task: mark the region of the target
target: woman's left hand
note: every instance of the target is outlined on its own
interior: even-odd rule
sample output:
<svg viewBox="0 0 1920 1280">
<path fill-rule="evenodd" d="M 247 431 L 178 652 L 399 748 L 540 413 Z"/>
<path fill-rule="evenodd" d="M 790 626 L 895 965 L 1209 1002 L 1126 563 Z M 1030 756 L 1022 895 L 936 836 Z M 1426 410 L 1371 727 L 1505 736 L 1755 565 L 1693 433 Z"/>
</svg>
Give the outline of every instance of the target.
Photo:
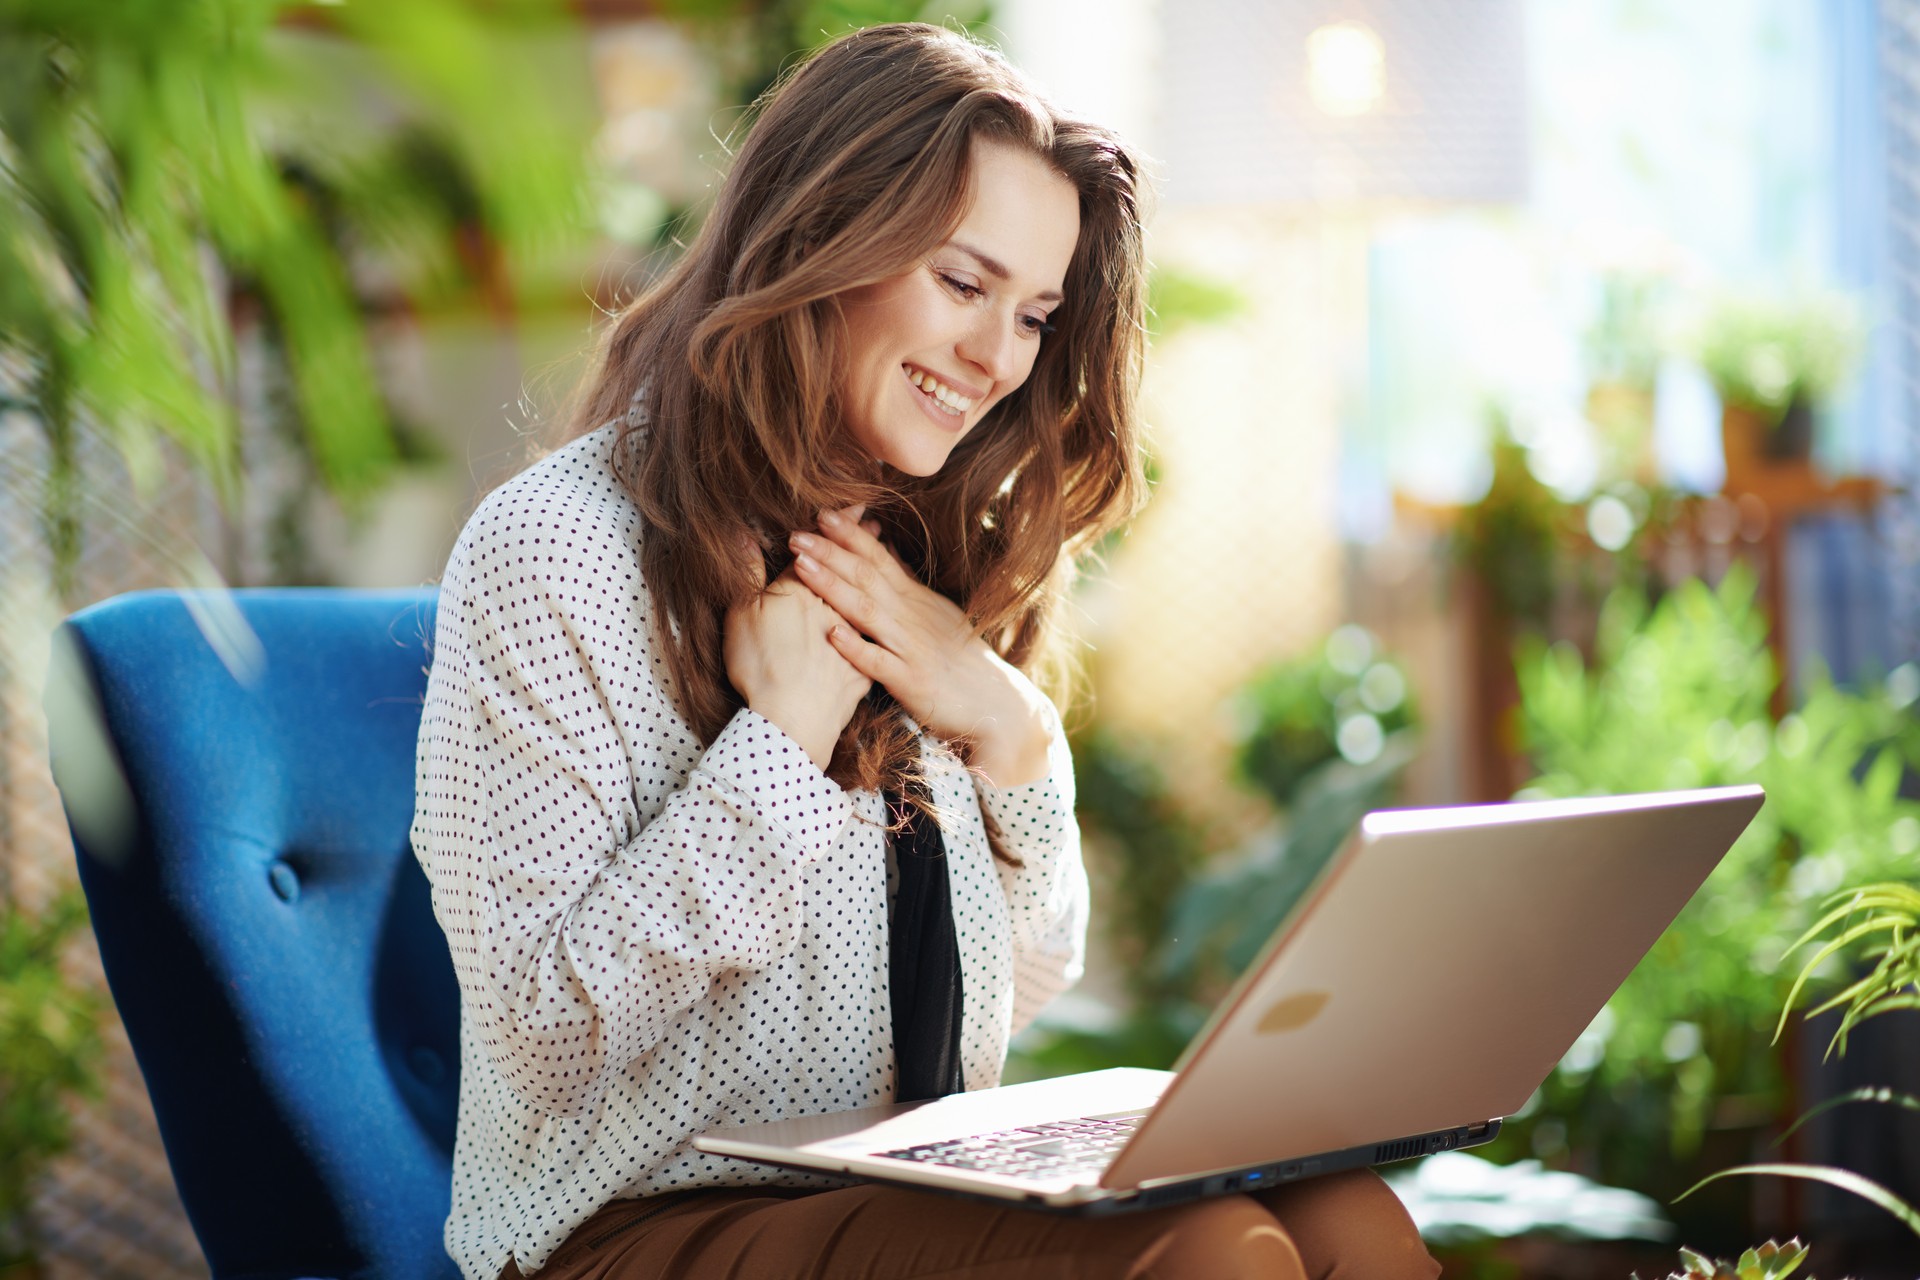
<svg viewBox="0 0 1920 1280">
<path fill-rule="evenodd" d="M 968 762 L 996 786 L 1014 786 L 1040 780 L 1048 773 L 1049 722 L 1043 698 L 1024 675 L 997 655 L 975 631 L 962 609 L 912 576 L 855 507 L 822 513 L 818 533 L 796 532 L 790 539 L 798 577 L 850 625 L 835 631 L 832 643 L 855 669 L 883 686 L 923 728 L 950 741 L 967 744 Z"/>
</svg>

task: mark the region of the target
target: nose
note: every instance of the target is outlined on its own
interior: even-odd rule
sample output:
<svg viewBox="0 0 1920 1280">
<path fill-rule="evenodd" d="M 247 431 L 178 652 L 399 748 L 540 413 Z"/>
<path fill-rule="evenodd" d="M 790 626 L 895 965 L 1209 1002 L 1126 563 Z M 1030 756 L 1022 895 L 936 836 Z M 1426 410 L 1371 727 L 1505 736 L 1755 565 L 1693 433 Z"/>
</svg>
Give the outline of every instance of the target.
<svg viewBox="0 0 1920 1280">
<path fill-rule="evenodd" d="M 996 383 L 1014 380 L 1019 376 L 1022 354 L 1017 345 L 1013 319 L 994 310 L 984 310 L 962 335 L 956 347 L 957 354 Z"/>
</svg>

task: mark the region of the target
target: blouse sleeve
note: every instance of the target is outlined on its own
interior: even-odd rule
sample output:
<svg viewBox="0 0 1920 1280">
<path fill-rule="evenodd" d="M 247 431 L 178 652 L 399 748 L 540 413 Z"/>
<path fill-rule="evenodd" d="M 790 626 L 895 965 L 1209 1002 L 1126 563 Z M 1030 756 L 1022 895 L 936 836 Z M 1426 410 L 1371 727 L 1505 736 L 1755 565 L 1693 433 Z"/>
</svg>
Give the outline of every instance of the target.
<svg viewBox="0 0 1920 1280">
<path fill-rule="evenodd" d="M 1007 851 L 1020 860 L 1020 867 L 996 863 L 1009 906 L 1014 957 L 1013 1034 L 1026 1027 L 1046 1004 L 1077 982 L 1082 975 L 1089 910 L 1089 884 L 1082 860 L 1080 835 L 1074 812 L 1075 790 L 1070 752 L 1057 716 L 1053 715 L 1048 777 L 1032 784 L 1005 788 L 980 783 L 982 809 L 1002 834 Z"/>
<path fill-rule="evenodd" d="M 630 539 L 592 538 L 561 522 L 501 533 L 462 541 L 443 583 L 434 661 L 416 758 L 415 848 L 431 880 L 436 916 L 448 936 L 468 1021 L 508 1084 L 530 1108 L 571 1116 L 591 1109 L 613 1075 L 652 1046 L 725 970 L 763 970 L 794 950 L 802 926 L 802 871 L 835 845 L 850 813 L 848 798 L 785 732 L 744 708 L 703 751 L 655 683 L 648 604 Z"/>
</svg>

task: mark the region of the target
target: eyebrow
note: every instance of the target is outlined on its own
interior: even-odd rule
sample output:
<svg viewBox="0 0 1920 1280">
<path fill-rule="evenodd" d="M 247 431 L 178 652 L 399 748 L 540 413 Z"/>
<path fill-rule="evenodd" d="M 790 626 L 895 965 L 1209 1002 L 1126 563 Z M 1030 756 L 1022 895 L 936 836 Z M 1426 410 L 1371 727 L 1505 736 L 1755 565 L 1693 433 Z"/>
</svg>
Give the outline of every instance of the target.
<svg viewBox="0 0 1920 1280">
<path fill-rule="evenodd" d="M 949 246 L 967 254 L 976 260 L 985 271 L 1003 281 L 1009 281 L 1012 277 L 1010 270 L 1006 265 L 975 247 L 962 242 L 950 241 Z M 1058 290 L 1048 290 L 1035 295 L 1035 300 L 1045 302 L 1059 302 L 1063 300 L 1063 294 Z"/>
</svg>

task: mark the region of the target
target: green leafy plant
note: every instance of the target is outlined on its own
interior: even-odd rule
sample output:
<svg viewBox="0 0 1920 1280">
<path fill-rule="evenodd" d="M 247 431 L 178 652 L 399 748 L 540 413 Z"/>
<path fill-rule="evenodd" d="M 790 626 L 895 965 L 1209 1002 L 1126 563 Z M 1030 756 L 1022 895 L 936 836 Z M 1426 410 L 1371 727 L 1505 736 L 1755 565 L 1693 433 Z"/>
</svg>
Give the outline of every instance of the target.
<svg viewBox="0 0 1920 1280">
<path fill-rule="evenodd" d="M 65 976 L 59 963 L 63 948 L 86 920 L 85 906 L 77 891 L 70 891 L 41 912 L 28 912 L 15 903 L 0 903 L 0 1269 L 36 1256 L 31 1207 L 37 1179 L 52 1159 L 68 1148 L 71 1138 L 70 1100 L 98 1092 L 103 1001 Z"/>
<path fill-rule="evenodd" d="M 1769 425 L 1779 423 L 1795 400 L 1815 405 L 1831 397 L 1851 374 L 1865 345 L 1865 326 L 1858 307 L 1847 295 L 1824 291 L 1789 292 L 1728 291 L 1712 299 L 1686 332 L 1683 343 L 1709 376 L 1723 400 L 1757 411 Z"/>
<path fill-rule="evenodd" d="M 1786 1177 L 1825 1184 L 1858 1196 L 1887 1211 L 1916 1234 L 1920 1236 L 1920 1213 L 1897 1195 L 1875 1182 L 1851 1171 L 1834 1167 L 1789 1163 L 1755 1163 L 1721 1170 L 1703 1179 L 1677 1199 L 1682 1199 L 1708 1184 L 1732 1177 L 1760 1175 Z"/>
<path fill-rule="evenodd" d="M 36 422 L 48 446 L 42 522 L 63 589 L 77 559 L 93 459 L 116 451 L 136 488 L 157 482 L 172 452 L 205 475 L 230 506 L 243 486 L 239 330 L 259 327 L 284 372 L 285 402 L 320 482 L 348 498 L 372 491 L 398 457 L 389 414 L 374 370 L 354 276 L 374 264 L 416 293 L 498 264 L 525 264 L 577 238 L 584 130 L 561 118 L 555 94 L 525 73 L 523 42 L 569 20 L 557 2 L 488 9 L 454 0 L 303 9 L 295 26 L 290 0 L 194 0 L 160 7 L 99 0 L 0 1 L 0 401 Z M 118 502 L 125 478 L 98 480 Z"/>
<path fill-rule="evenodd" d="M 1874 961 L 1871 970 L 1807 1013 L 1808 1018 L 1839 1008 L 1843 1016 L 1828 1050 L 1844 1054 L 1849 1032 L 1862 1020 L 1897 1010 L 1920 1009 L 1920 889 L 1901 883 L 1883 883 L 1835 894 L 1829 911 L 1805 933 L 1792 950 L 1808 946 L 1833 929 L 1835 935 L 1810 956 L 1791 989 L 1776 1032 L 1777 1039 L 1803 990 L 1828 960 L 1858 945 L 1862 959 Z"/>
<path fill-rule="evenodd" d="M 1487 491 L 1480 499 L 1463 510 L 1453 528 L 1450 549 L 1454 558 L 1476 574 L 1488 593 L 1494 614 L 1505 623 L 1537 628 L 1544 624 L 1553 599 L 1561 545 L 1577 525 L 1571 511 L 1532 473 L 1526 448 L 1513 437 L 1504 420 L 1498 422 L 1491 448 L 1491 477 Z"/>
<path fill-rule="evenodd" d="M 1671 1273 L 1665 1280 L 1782 1280 L 1797 1270 L 1808 1254 L 1808 1248 L 1796 1238 L 1783 1244 L 1772 1241 L 1744 1252 L 1733 1262 L 1713 1258 L 1686 1248 L 1679 1250 L 1683 1270 Z"/>
<path fill-rule="evenodd" d="M 1778 1040 L 1800 995 L 1829 961 L 1859 948 L 1858 962 L 1872 962 L 1869 970 L 1807 1013 L 1808 1018 L 1839 1009 L 1843 1015 L 1827 1051 L 1844 1055 L 1849 1033 L 1862 1021 L 1891 1012 L 1920 1008 L 1920 895 L 1920 891 L 1901 883 L 1880 883 L 1834 895 L 1829 911 L 1795 943 L 1792 952 L 1824 939 L 1804 965 L 1789 994 L 1776 1034 Z M 1714 1173 L 1685 1194 L 1720 1178 L 1749 1175 L 1784 1176 L 1823 1183 L 1854 1194 L 1883 1209 L 1920 1236 L 1920 1210 L 1891 1190 L 1848 1169 L 1790 1163 L 1746 1164 Z M 1783 1133 L 1780 1141 L 1815 1117 L 1840 1106 L 1865 1102 L 1920 1112 L 1920 1098 L 1885 1088 L 1867 1087 L 1829 1099 L 1806 1112 Z"/>
<path fill-rule="evenodd" d="M 1338 758 L 1363 767 L 1381 754 L 1389 737 L 1414 725 L 1416 714 L 1405 672 L 1397 662 L 1380 654 L 1378 642 L 1366 629 L 1349 624 L 1336 630 L 1316 653 L 1306 659 L 1275 664 L 1255 674 L 1229 701 L 1235 746 L 1234 765 L 1242 778 L 1262 791 L 1279 809 L 1291 809 L 1307 777 Z"/>
<path fill-rule="evenodd" d="M 1910 710 L 1920 678 L 1905 668 L 1880 685 L 1846 691 L 1814 670 L 1799 708 L 1776 726 L 1767 709 L 1777 680 L 1751 573 L 1736 567 L 1716 588 L 1690 580 L 1653 604 L 1639 591 L 1619 590 L 1604 606 L 1591 662 L 1571 645 L 1523 644 L 1518 662 L 1525 738 L 1540 774 L 1523 795 L 1575 796 L 1761 782 L 1769 801 L 1711 878 L 1542 1087 L 1538 1108 L 1510 1123 L 1499 1142 L 1508 1154 L 1586 1152 L 1601 1180 L 1672 1195 L 1697 1179 L 1697 1159 L 1725 1163 L 1725 1153 L 1701 1147 L 1712 1125 L 1754 1131 L 1779 1118 L 1784 1102 L 1779 1056 L 1767 1037 L 1793 981 L 1780 959 L 1838 885 L 1891 875 L 1920 848 L 1920 808 L 1898 793 L 1902 772 L 1920 757 Z"/>
</svg>

